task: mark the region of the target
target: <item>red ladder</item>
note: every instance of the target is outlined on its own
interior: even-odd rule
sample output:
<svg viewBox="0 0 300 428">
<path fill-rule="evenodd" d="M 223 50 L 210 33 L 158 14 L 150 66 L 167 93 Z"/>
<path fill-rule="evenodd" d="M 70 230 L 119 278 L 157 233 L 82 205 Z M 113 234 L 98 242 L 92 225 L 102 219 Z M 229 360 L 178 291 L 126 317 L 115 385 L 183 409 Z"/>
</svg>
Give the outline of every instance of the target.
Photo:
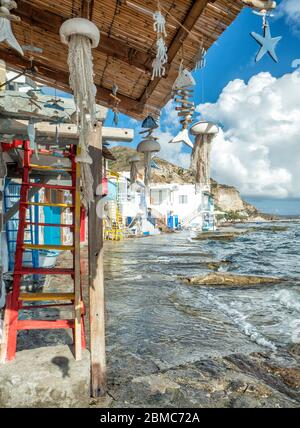
<svg viewBox="0 0 300 428">
<path fill-rule="evenodd" d="M 23 330 L 50 329 L 72 329 L 75 359 L 80 361 L 82 350 L 86 347 L 84 329 L 84 306 L 82 296 L 80 262 L 80 165 L 75 162 L 76 148 L 72 146 L 70 152 L 71 168 L 58 168 L 30 164 L 31 153 L 29 142 L 25 141 L 23 145 L 24 152 L 22 182 L 20 194 L 19 217 L 19 225 L 18 229 L 12 292 L 8 293 L 6 303 L 4 322 L 4 338 L 0 358 L 4 361 L 10 361 L 15 358 L 17 343 L 17 332 Z M 73 244 L 69 246 L 31 245 L 24 243 L 25 228 L 29 225 L 26 219 L 26 213 L 32 204 L 28 199 L 29 190 L 32 187 L 68 190 L 72 193 L 72 205 L 68 206 L 73 210 L 73 225 L 55 224 L 46 224 L 38 223 L 38 225 L 58 227 L 69 227 L 73 232 Z M 70 293 L 21 293 L 21 286 L 22 276 L 31 275 L 70 275 L 74 283 L 74 291 Z M 24 250 L 48 250 L 73 251 L 73 265 L 72 269 L 30 268 L 23 266 L 23 260 Z M 22 310 L 59 307 L 71 305 L 74 310 L 74 317 L 70 319 L 43 320 L 29 319 L 24 320 L 19 319 L 19 314 Z M 54 185 L 30 182 L 30 170 L 54 171 L 60 173 L 67 173 L 71 175 L 72 186 L 67 186 Z M 27 302 L 37 302 L 39 301 L 48 303 L 40 305 L 23 305 Z M 50 203 L 46 205 L 63 207 L 68 205 Z M 44 206 L 46 204 L 38 204 Z"/>
</svg>

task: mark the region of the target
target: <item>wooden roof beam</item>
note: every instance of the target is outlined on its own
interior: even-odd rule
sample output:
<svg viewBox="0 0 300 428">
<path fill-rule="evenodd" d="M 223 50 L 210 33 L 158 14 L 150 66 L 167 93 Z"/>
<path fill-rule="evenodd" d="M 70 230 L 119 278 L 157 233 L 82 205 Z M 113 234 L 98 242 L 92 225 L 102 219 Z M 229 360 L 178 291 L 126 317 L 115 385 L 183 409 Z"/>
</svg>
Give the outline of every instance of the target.
<svg viewBox="0 0 300 428">
<path fill-rule="evenodd" d="M 216 0 L 195 0 L 193 4 L 187 13 L 184 21 L 182 24 L 185 28 L 180 27 L 173 39 L 168 50 L 168 64 L 171 65 L 176 56 L 180 49 L 184 41 L 189 37 L 189 33 L 185 29 L 191 32 L 198 21 L 206 7 L 209 2 L 213 3 Z M 160 81 L 160 78 L 156 78 L 151 81 L 144 92 L 139 101 L 139 105 L 141 109 L 143 105 L 147 102 L 147 100 L 155 90 L 157 86 Z"/>
<path fill-rule="evenodd" d="M 62 70 L 55 70 L 46 64 L 39 63 L 38 61 L 34 61 L 34 64 L 37 68 L 37 72 L 33 78 L 41 83 L 52 85 L 67 92 L 71 92 L 69 84 L 69 73 Z M 24 71 L 24 69 L 30 67 L 29 61 L 25 58 L 7 49 L 6 50 L 0 49 L 0 58 L 13 68 L 15 69 Z M 128 114 L 139 119 L 141 112 L 137 110 L 137 101 L 122 94 L 118 94 L 118 97 L 121 101 L 119 105 L 119 110 L 125 114 Z M 99 85 L 96 85 L 97 89 L 96 100 L 100 104 L 111 109 L 112 105 L 112 99 L 110 90 Z"/>
<path fill-rule="evenodd" d="M 140 51 L 129 46 L 124 42 L 111 37 L 109 37 L 101 33 L 100 44 L 96 49 L 105 54 L 130 65 L 145 73 L 150 74 L 152 71 L 152 62 L 154 58 L 152 53 Z M 26 0 L 18 0 L 18 8 L 13 12 L 22 19 L 22 21 L 34 27 L 40 28 L 45 31 L 54 33 L 58 35 L 60 27 L 65 20 L 70 17 L 63 17 L 55 13 L 32 6 L 31 3 Z M 85 8 L 83 13 L 87 13 Z"/>
</svg>

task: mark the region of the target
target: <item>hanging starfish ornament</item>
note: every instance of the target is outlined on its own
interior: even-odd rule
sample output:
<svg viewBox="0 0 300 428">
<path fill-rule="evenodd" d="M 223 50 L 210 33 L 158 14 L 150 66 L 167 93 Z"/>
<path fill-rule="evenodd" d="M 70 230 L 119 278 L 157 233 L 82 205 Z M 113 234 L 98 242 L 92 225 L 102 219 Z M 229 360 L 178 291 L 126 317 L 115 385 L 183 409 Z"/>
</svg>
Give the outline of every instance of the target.
<svg viewBox="0 0 300 428">
<path fill-rule="evenodd" d="M 275 50 L 277 45 L 282 38 L 281 36 L 273 38 L 272 38 L 270 30 L 270 26 L 267 22 L 264 26 L 264 35 L 262 36 L 254 32 L 251 32 L 251 36 L 261 45 L 261 48 L 256 57 L 256 62 L 258 62 L 267 54 L 269 54 L 274 61 L 278 63 L 278 58 Z"/>
</svg>

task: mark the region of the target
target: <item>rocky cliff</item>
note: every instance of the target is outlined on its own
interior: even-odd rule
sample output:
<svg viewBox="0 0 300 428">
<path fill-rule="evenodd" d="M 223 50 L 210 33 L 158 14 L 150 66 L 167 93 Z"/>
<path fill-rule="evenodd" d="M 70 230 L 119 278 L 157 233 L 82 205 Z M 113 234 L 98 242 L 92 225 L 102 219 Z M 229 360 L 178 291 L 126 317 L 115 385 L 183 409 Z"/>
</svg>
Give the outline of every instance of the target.
<svg viewBox="0 0 300 428">
<path fill-rule="evenodd" d="M 217 211 L 224 212 L 227 219 L 232 220 L 237 220 L 240 218 L 253 218 L 266 217 L 259 213 L 257 209 L 242 199 L 238 190 L 234 187 L 220 184 L 213 180 L 211 180 L 212 195 L 213 195 L 215 202 Z M 180 167 L 155 156 L 154 161 L 158 168 L 153 169 L 152 181 L 155 183 L 193 184 L 194 180 L 193 175 L 191 171 Z M 130 169 L 128 161 L 129 157 L 136 153 L 133 149 L 125 147 L 116 147 L 111 150 L 116 158 L 118 160 L 110 163 L 110 167 L 114 172 L 129 171 Z M 143 170 L 143 163 L 142 160 L 138 166 L 141 171 Z"/>
</svg>

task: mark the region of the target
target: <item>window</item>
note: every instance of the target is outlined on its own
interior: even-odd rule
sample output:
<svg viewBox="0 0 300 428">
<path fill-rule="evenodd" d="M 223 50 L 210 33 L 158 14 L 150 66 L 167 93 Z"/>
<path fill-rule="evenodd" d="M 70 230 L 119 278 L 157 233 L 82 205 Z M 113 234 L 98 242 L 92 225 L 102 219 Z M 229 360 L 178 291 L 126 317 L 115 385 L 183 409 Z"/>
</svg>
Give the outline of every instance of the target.
<svg viewBox="0 0 300 428">
<path fill-rule="evenodd" d="M 188 196 L 186 195 L 180 195 L 179 198 L 179 204 L 187 204 L 188 202 Z"/>
</svg>

